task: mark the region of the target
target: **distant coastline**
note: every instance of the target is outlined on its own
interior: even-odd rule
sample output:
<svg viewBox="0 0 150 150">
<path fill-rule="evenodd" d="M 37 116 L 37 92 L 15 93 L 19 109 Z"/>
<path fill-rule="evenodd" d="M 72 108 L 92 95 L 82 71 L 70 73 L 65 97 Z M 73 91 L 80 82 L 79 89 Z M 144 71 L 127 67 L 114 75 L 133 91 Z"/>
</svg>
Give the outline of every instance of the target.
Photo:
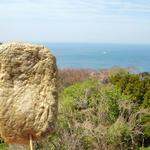
<svg viewBox="0 0 150 150">
<path fill-rule="evenodd" d="M 57 60 L 58 67 L 62 69 L 64 68 L 85 69 L 109 69 L 115 66 L 118 66 L 122 68 L 134 68 L 140 72 L 150 72 L 150 60 L 149 62 L 150 54 L 150 45 L 128 44 L 115 44 L 85 43 L 41 43 L 51 49 L 55 56 L 56 56 Z"/>
<path fill-rule="evenodd" d="M 150 54 L 150 45 L 148 44 L 122 44 L 118 43 L 114 44 L 110 43 L 54 43 L 43 42 L 39 43 L 35 43 L 37 44 L 41 44 L 49 48 L 53 53 L 56 56 L 57 60 L 58 68 L 62 69 L 66 68 L 75 69 L 89 69 L 93 70 L 110 69 L 117 66 L 123 68 L 133 68 L 139 72 L 150 72 L 150 60 L 149 62 Z M 1 45 L 3 43 L 1 42 L 0 42 Z"/>
</svg>

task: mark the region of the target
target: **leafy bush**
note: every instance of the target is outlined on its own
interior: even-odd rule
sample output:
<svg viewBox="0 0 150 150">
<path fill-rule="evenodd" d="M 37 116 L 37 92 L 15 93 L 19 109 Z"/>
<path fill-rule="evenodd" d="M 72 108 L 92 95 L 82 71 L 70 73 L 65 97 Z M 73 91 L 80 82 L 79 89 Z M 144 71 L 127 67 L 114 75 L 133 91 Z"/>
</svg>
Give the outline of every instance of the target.
<svg viewBox="0 0 150 150">
<path fill-rule="evenodd" d="M 150 107 L 150 75 L 148 75 L 146 74 L 145 76 L 140 74 L 133 74 L 128 73 L 124 74 L 118 74 L 114 76 L 112 76 L 110 80 L 111 80 L 111 83 L 118 86 L 124 94 L 129 95 L 131 95 L 136 101 L 137 102 L 141 105 L 143 105 L 146 109 L 146 107 Z"/>
<path fill-rule="evenodd" d="M 150 147 L 144 148 L 145 147 L 138 149 L 140 150 L 150 150 Z"/>
<path fill-rule="evenodd" d="M 145 125 L 144 119 L 141 119 L 147 114 L 147 110 L 139 107 L 135 104 L 130 95 L 126 95 L 122 93 L 121 89 L 111 84 L 103 84 L 95 79 L 91 79 L 81 83 L 77 83 L 68 87 L 64 89 L 60 95 L 60 104 L 57 130 L 54 134 L 49 137 L 49 141 L 47 147 L 52 150 L 60 149 L 65 150 L 74 150 L 78 149 L 83 150 L 93 150 L 91 149 L 106 150 L 108 149 L 113 150 L 118 150 L 122 149 L 126 150 L 131 149 L 136 149 L 143 144 L 143 124 Z"/>
<path fill-rule="evenodd" d="M 126 144 L 130 138 L 131 132 L 130 128 L 129 128 L 127 123 L 125 122 L 123 118 L 118 118 L 115 123 L 111 126 L 110 127 L 108 130 L 108 141 L 113 144 L 117 145 L 121 143 L 122 141 L 126 141 Z"/>
<path fill-rule="evenodd" d="M 3 143 L 4 144 L 0 144 L 0 150 L 7 150 L 7 145 Z"/>
<path fill-rule="evenodd" d="M 150 74 L 146 73 L 147 74 L 133 74 L 127 73 L 125 74 L 118 74 L 114 76 L 111 77 L 111 83 L 112 83 L 121 89 L 121 90 L 125 95 L 129 95 L 133 98 L 134 102 L 139 104 L 139 107 L 143 107 L 149 109 L 150 107 Z M 143 115 L 142 118 L 143 131 L 144 137 L 144 143 L 147 147 L 149 145 L 150 135 L 150 125 L 149 123 L 150 119 L 150 115 Z"/>
<path fill-rule="evenodd" d="M 125 97 L 121 94 L 121 92 L 118 88 L 114 88 L 110 85 L 106 87 L 101 84 L 96 80 L 91 80 L 87 80 L 87 81 L 83 83 L 78 83 L 67 88 L 62 92 L 63 101 L 62 103 L 63 109 L 67 112 L 69 111 L 78 113 L 82 110 L 88 109 L 93 110 L 93 115 L 89 117 L 94 117 L 94 112 L 96 116 L 98 112 L 102 114 L 106 117 L 104 121 L 105 123 L 108 122 L 110 123 L 114 121 L 118 117 L 119 113 L 119 107 L 117 101 L 121 100 Z"/>
</svg>

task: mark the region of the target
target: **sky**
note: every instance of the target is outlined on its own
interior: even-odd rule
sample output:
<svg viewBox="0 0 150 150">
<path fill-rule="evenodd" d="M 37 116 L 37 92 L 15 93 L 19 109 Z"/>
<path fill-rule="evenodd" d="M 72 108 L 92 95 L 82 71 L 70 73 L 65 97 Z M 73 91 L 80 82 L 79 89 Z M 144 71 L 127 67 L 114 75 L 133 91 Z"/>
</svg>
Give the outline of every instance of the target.
<svg viewBox="0 0 150 150">
<path fill-rule="evenodd" d="M 0 41 L 4 42 L 7 41 L 17 41 L 40 42 L 67 42 L 102 43 L 131 43 L 150 44 L 150 0 L 0 0 Z"/>
</svg>

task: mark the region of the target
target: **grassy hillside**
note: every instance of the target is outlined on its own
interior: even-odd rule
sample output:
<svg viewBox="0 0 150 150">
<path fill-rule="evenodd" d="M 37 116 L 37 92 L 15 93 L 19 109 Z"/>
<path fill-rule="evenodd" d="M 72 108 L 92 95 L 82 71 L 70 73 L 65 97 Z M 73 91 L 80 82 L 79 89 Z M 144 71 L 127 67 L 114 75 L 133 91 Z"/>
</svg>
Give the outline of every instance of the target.
<svg viewBox="0 0 150 150">
<path fill-rule="evenodd" d="M 35 144 L 35 149 L 40 150 L 100 150 L 149 150 L 150 132 L 150 74 L 131 74 L 125 69 L 114 69 L 110 70 L 97 71 L 87 70 L 60 70 L 59 75 L 59 85 L 61 85 L 59 91 L 59 113 L 57 126 L 56 131 L 53 135 L 50 135 L 47 139 Z"/>
</svg>

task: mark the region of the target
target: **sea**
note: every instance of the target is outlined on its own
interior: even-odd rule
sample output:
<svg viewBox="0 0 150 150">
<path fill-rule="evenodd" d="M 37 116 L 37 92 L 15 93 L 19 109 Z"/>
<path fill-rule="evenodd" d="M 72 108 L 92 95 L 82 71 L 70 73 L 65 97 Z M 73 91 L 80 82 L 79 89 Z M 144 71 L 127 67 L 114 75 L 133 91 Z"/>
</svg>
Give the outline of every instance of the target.
<svg viewBox="0 0 150 150">
<path fill-rule="evenodd" d="M 62 68 L 60 69 L 66 68 L 87 69 L 108 69 L 113 67 L 132 68 L 133 68 L 141 72 L 150 72 L 150 43 L 149 45 L 139 44 L 112 44 L 106 43 L 108 44 L 98 43 L 45 43 L 47 42 L 43 43 L 42 44 L 48 47 L 53 53 L 56 56 L 58 68 Z"/>
</svg>

